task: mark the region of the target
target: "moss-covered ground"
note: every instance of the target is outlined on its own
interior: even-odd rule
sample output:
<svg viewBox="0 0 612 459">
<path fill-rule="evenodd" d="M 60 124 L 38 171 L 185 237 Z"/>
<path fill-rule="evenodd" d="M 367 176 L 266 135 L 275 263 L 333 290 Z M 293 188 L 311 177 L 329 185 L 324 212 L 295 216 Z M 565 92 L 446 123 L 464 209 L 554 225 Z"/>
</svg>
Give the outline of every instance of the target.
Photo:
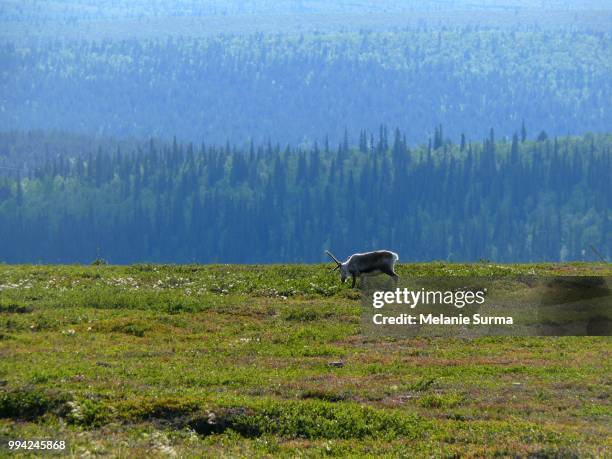
<svg viewBox="0 0 612 459">
<path fill-rule="evenodd" d="M 69 453 L 76 456 L 151 457 L 297 457 L 344 456 L 469 457 L 514 456 L 610 457 L 612 451 L 610 337 L 517 338 L 495 337 L 466 340 L 443 338 L 367 338 L 360 333 L 359 290 L 351 290 L 323 265 L 236 266 L 232 265 L 34 266 L 0 265 L 0 437 L 6 439 L 61 439 L 69 442 Z M 399 265 L 399 275 L 496 275 L 511 274 L 612 275 L 611 264 L 546 264 L 516 265 L 428 263 Z"/>
</svg>

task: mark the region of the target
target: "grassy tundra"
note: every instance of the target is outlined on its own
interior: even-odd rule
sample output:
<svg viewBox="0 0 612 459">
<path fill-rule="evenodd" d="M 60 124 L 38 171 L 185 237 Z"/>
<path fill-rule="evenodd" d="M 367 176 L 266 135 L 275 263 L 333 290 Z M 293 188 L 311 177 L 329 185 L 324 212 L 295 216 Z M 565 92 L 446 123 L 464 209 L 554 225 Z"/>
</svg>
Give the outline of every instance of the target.
<svg viewBox="0 0 612 459">
<path fill-rule="evenodd" d="M 73 455 L 147 456 L 151 457 L 360 455 L 365 456 L 473 456 L 512 455 L 609 456 L 612 452 L 610 413 L 610 337 L 439 339 L 368 339 L 360 334 L 358 292 L 339 284 L 338 278 L 323 265 L 217 266 L 22 266 L 0 265 L 0 437 L 15 439 L 67 439 Z M 523 273 L 612 275 L 611 264 L 465 265 L 436 263 L 398 266 L 398 275 L 446 275 Z M 341 360 L 345 366 L 328 365 Z"/>
</svg>

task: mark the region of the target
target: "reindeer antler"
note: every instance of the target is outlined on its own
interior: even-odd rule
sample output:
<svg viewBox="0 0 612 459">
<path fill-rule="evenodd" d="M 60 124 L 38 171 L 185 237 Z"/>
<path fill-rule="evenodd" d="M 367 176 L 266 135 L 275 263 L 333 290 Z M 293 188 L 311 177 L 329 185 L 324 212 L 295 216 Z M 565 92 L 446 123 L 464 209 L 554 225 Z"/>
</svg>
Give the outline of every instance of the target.
<svg viewBox="0 0 612 459">
<path fill-rule="evenodd" d="M 336 266 L 332 269 L 334 270 L 338 269 L 341 265 L 341 263 L 332 253 L 327 250 L 325 252 L 336 264 Z"/>
</svg>

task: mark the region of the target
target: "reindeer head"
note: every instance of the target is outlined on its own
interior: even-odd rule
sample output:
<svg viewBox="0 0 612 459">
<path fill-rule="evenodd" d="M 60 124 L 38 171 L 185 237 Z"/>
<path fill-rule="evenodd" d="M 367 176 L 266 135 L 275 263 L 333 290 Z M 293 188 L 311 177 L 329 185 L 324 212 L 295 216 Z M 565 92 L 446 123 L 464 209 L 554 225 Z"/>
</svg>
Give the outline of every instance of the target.
<svg viewBox="0 0 612 459">
<path fill-rule="evenodd" d="M 341 279 L 342 282 L 344 283 L 348 277 L 349 276 L 348 267 L 346 263 L 342 263 L 330 252 L 326 250 L 325 252 L 336 264 L 336 265 L 332 270 L 336 271 L 334 270 L 340 269 Z"/>
</svg>

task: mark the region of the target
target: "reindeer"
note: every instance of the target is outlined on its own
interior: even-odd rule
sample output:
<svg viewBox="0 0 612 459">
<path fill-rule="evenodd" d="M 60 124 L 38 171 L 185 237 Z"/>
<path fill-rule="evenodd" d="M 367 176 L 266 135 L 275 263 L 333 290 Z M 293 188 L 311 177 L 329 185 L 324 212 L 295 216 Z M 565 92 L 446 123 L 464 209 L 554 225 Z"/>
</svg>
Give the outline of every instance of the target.
<svg viewBox="0 0 612 459">
<path fill-rule="evenodd" d="M 351 289 L 355 287 L 357 277 L 360 277 L 362 287 L 365 280 L 362 276 L 384 273 L 390 276 L 397 282 L 399 277 L 394 270 L 395 263 L 398 261 L 399 257 L 396 253 L 385 250 L 353 254 L 343 263 L 338 260 L 332 253 L 326 250 L 325 252 L 337 265 L 332 270 L 340 269 L 341 279 L 343 284 L 350 275 L 352 279 Z"/>
</svg>

